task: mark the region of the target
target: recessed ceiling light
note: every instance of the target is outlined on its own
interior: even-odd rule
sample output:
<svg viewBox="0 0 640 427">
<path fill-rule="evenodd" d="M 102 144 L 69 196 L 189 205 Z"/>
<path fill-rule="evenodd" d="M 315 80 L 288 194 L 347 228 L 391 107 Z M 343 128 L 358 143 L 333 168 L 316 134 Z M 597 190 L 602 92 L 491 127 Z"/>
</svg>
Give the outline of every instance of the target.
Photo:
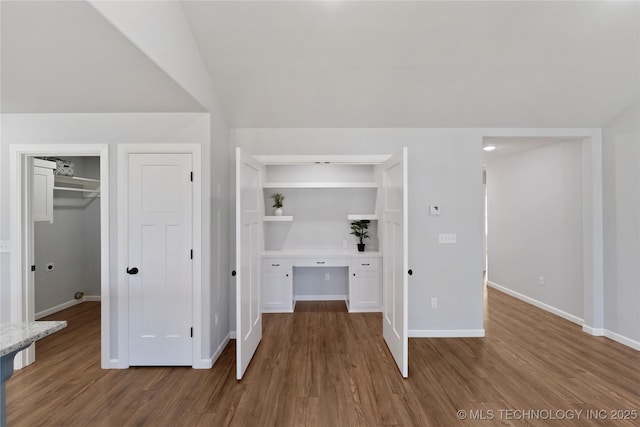
<svg viewBox="0 0 640 427">
<path fill-rule="evenodd" d="M 483 150 L 488 151 L 492 151 L 496 149 L 497 147 L 494 145 L 488 145 L 483 147 Z"/>
</svg>

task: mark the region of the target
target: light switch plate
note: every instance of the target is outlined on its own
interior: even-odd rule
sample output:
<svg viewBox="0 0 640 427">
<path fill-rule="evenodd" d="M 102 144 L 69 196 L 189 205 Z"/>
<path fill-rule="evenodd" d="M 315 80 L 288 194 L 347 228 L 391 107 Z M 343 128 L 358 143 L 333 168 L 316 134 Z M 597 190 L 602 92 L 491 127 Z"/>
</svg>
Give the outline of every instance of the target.
<svg viewBox="0 0 640 427">
<path fill-rule="evenodd" d="M 435 205 L 429 205 L 429 214 L 432 216 L 439 216 L 440 214 L 440 207 L 441 206 L 433 204 Z"/>
<path fill-rule="evenodd" d="M 442 244 L 455 244 L 457 239 L 457 235 L 455 234 L 439 234 L 439 243 Z"/>
</svg>

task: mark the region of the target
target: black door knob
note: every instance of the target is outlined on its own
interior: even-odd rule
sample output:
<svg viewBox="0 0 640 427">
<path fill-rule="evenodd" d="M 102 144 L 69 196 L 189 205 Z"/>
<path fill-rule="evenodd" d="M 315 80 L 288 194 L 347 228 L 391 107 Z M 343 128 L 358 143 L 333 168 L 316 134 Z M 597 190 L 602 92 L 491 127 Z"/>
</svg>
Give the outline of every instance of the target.
<svg viewBox="0 0 640 427">
<path fill-rule="evenodd" d="M 126 271 L 128 274 L 133 275 L 137 274 L 139 271 L 137 267 L 132 267 L 134 268 L 127 268 Z"/>
<path fill-rule="evenodd" d="M 409 268 L 408 273 L 410 276 L 413 274 L 413 271 L 410 269 Z"/>
<path fill-rule="evenodd" d="M 231 274 L 234 278 L 236 276 L 236 272 L 234 269 Z"/>
</svg>

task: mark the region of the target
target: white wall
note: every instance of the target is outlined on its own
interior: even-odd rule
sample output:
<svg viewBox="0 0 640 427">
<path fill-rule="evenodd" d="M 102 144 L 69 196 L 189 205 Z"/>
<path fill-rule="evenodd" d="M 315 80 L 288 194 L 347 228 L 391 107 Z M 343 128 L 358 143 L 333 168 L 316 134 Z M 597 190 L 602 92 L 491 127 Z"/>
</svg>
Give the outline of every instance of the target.
<svg viewBox="0 0 640 427">
<path fill-rule="evenodd" d="M 471 331 L 476 334 L 483 329 L 482 280 L 483 263 L 482 212 L 483 207 L 482 158 L 481 151 L 482 133 L 474 130 L 400 129 L 237 129 L 232 131 L 231 144 L 245 149 L 252 154 L 392 154 L 405 146 L 409 149 L 409 266 L 415 272 L 409 279 L 409 328 L 412 334 L 427 335 L 444 330 L 463 335 Z M 457 233 L 457 245 L 438 245 L 438 233 Z M 428 217 L 427 206 L 434 203 L 440 204 L 443 213 L 438 217 Z M 232 294 L 231 330 L 235 329 L 235 301 Z M 431 297 L 439 298 L 439 309 L 430 309 Z"/>
<path fill-rule="evenodd" d="M 0 186 L 0 240 L 10 240 L 9 205 L 9 161 L 8 156 L 10 144 L 79 144 L 96 143 L 109 145 L 110 173 L 110 277 L 110 318 L 111 322 L 110 359 L 118 360 L 118 335 L 127 332 L 118 329 L 117 306 L 117 255 L 117 154 L 117 145 L 125 143 L 147 143 L 151 144 L 168 143 L 196 143 L 202 146 L 203 177 L 202 190 L 203 202 L 210 199 L 211 190 L 210 167 L 211 156 L 210 147 L 210 115 L 189 113 L 146 114 L 2 114 L 1 145 Z M 202 244 L 202 270 L 203 288 L 211 285 L 211 248 L 209 226 L 211 222 L 211 203 L 203 203 L 203 231 Z M 9 321 L 9 269 L 3 267 L 0 278 L 0 294 L 2 301 L 2 321 Z M 203 325 L 208 326 L 211 310 L 209 298 L 202 301 Z M 202 358 L 206 359 L 211 357 L 210 349 L 203 344 Z M 8 258 L 7 254 L 2 254 L 2 258 Z"/>
<path fill-rule="evenodd" d="M 640 350 L 640 103 L 636 103 L 605 127 L 603 131 L 604 238 L 605 300 L 605 327 L 607 336 L 624 340 L 625 338 L 635 342 L 629 344 Z"/>
<path fill-rule="evenodd" d="M 582 325 L 583 318 L 584 283 L 583 276 L 583 199 L 582 140 L 556 143 L 529 151 L 499 158 L 487 163 L 488 229 L 488 281 L 510 293 L 515 293 L 530 302 L 546 305 L 548 309 Z M 541 276 L 545 282 L 542 287 L 539 281 Z"/>
<path fill-rule="evenodd" d="M 36 314 L 63 304 L 73 302 L 75 292 L 81 291 L 87 296 L 101 296 L 100 279 L 100 197 L 86 198 L 83 193 L 59 191 L 54 191 L 53 223 L 46 221 L 34 222 L 34 254 L 36 267 L 34 289 Z M 74 163 L 74 175 L 79 177 L 99 179 L 99 157 L 64 157 Z M 49 272 L 44 266 L 51 261 L 56 266 Z"/>
<path fill-rule="evenodd" d="M 230 178 L 229 163 L 229 130 L 218 114 L 211 114 L 211 241 L 211 283 L 209 299 L 211 303 L 212 311 L 209 315 L 209 322 L 211 330 L 208 336 L 203 338 L 203 345 L 205 349 L 208 344 L 210 358 L 215 359 L 225 346 L 229 338 L 230 327 L 229 320 L 230 283 L 232 279 L 230 270 L 229 239 L 230 216 L 229 201 Z"/>
</svg>

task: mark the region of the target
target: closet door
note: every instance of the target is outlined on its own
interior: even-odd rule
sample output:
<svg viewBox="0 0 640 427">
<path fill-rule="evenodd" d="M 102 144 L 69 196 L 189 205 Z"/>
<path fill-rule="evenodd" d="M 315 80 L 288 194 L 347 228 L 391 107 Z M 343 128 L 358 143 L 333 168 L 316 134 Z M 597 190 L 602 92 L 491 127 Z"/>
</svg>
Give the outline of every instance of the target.
<svg viewBox="0 0 640 427">
<path fill-rule="evenodd" d="M 236 267 L 237 274 L 236 281 L 236 327 L 237 331 L 236 350 L 237 380 L 242 378 L 262 338 L 261 293 L 261 255 L 264 247 L 262 225 L 264 206 L 262 187 L 263 166 L 253 158 L 237 147 L 236 152 Z"/>
<path fill-rule="evenodd" d="M 407 147 L 382 164 L 382 186 L 383 270 L 383 336 L 401 372 L 403 377 L 408 377 L 408 251 L 408 210 L 407 187 Z"/>
<path fill-rule="evenodd" d="M 192 248 L 192 183 L 190 177 L 192 169 L 192 154 L 129 154 L 128 211 L 128 234 L 129 336 L 129 365 L 192 365 L 192 339 L 193 313 L 192 303 L 193 281 L 191 252 Z"/>
</svg>

